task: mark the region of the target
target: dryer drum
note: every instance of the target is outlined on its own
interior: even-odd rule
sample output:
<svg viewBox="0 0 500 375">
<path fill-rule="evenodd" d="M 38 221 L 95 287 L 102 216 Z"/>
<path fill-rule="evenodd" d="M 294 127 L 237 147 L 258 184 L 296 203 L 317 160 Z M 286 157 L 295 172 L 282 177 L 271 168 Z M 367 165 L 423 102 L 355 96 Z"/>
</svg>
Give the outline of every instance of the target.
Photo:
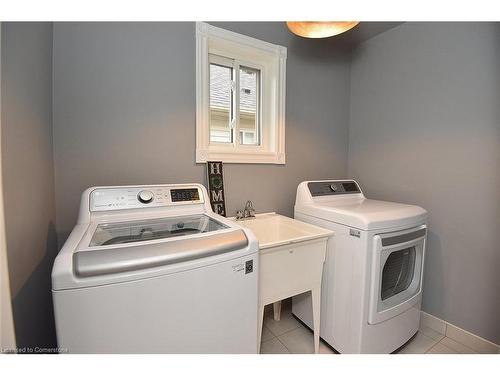
<svg viewBox="0 0 500 375">
<path fill-rule="evenodd" d="M 391 253 L 387 259 L 382 272 L 381 299 L 385 300 L 409 288 L 412 282 L 414 273 L 416 253 L 415 246 Z"/>
</svg>

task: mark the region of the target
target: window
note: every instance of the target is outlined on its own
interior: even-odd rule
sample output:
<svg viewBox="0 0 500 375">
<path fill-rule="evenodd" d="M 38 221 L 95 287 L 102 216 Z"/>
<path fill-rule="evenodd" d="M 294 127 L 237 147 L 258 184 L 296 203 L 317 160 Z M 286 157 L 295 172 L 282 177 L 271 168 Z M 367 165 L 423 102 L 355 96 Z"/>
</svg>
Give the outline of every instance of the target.
<svg viewBox="0 0 500 375">
<path fill-rule="evenodd" d="M 197 66 L 196 161 L 201 163 L 210 160 L 219 160 L 231 163 L 268 163 L 285 164 L 284 139 L 285 85 L 286 48 L 228 31 L 200 22 L 197 26 L 196 38 L 197 46 L 196 62 Z"/>
<path fill-rule="evenodd" d="M 233 143 L 234 117 L 234 91 L 232 85 L 234 81 L 234 76 L 233 67 L 219 64 L 215 62 L 210 62 L 209 92 L 210 96 L 209 108 L 210 114 L 209 120 L 210 132 L 210 143 Z"/>
<path fill-rule="evenodd" d="M 209 113 L 210 143 L 231 143 L 235 141 L 242 145 L 260 145 L 260 70 L 239 65 L 237 71 L 233 61 L 209 54 L 209 69 L 210 73 L 209 80 Z M 239 138 L 235 140 L 234 133 L 237 124 L 239 128 Z"/>
<path fill-rule="evenodd" d="M 408 289 L 413 281 L 416 254 L 415 247 L 412 247 L 392 252 L 387 259 L 383 268 L 382 274 L 381 295 L 381 300 L 383 301 L 395 295 Z"/>
<path fill-rule="evenodd" d="M 259 103 L 260 97 L 260 93 L 259 89 L 260 85 L 260 70 L 242 66 L 239 67 L 239 79 L 240 89 L 237 91 L 240 93 L 239 102 L 239 116 L 240 144 L 247 145 L 259 145 L 260 141 L 259 137 L 260 133 L 260 108 Z"/>
</svg>

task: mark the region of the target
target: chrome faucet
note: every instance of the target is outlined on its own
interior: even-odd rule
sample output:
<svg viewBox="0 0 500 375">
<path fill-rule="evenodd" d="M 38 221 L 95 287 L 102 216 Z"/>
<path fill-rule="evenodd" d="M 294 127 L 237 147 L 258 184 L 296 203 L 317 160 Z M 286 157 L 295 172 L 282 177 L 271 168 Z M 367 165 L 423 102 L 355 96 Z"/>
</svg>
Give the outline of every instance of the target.
<svg viewBox="0 0 500 375">
<path fill-rule="evenodd" d="M 238 220 L 250 218 L 254 218 L 255 216 L 255 208 L 254 210 L 252 201 L 248 200 L 246 203 L 244 210 L 238 210 L 236 214 L 236 219 Z"/>
<path fill-rule="evenodd" d="M 252 201 L 248 200 L 246 203 L 244 211 L 244 217 L 246 218 L 250 217 L 251 218 L 255 217 L 255 208 L 254 210 Z"/>
</svg>

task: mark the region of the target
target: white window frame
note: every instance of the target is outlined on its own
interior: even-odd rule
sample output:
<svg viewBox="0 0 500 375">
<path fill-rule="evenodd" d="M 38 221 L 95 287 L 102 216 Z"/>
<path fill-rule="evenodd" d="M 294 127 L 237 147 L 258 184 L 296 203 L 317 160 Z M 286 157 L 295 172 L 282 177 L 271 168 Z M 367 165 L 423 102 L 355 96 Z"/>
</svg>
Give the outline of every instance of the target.
<svg viewBox="0 0 500 375">
<path fill-rule="evenodd" d="M 286 61 L 287 51 L 285 47 L 273 44 L 216 27 L 203 22 L 196 22 L 196 163 L 202 163 L 212 160 L 222 161 L 228 163 L 252 163 L 285 164 L 285 97 Z M 235 124 L 233 143 L 224 144 L 210 143 L 209 87 L 210 70 L 209 72 L 210 55 L 215 55 L 235 60 L 234 68 L 239 73 L 239 65 L 260 70 L 259 124 L 260 128 L 257 132 L 260 137 L 260 145 L 240 145 L 239 127 L 238 120 Z"/>
</svg>

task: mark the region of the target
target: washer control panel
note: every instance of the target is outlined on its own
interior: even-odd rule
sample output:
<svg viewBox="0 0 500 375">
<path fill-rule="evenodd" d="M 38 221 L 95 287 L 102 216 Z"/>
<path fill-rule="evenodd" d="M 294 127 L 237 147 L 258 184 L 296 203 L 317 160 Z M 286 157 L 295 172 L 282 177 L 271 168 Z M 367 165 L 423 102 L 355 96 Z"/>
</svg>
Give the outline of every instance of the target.
<svg viewBox="0 0 500 375">
<path fill-rule="evenodd" d="M 91 212 L 102 211 L 142 208 L 171 206 L 204 203 L 203 193 L 199 187 L 195 186 L 170 187 L 160 186 L 147 186 L 145 187 L 102 188 L 97 188 L 91 192 L 89 202 Z"/>
<path fill-rule="evenodd" d="M 359 193 L 361 192 L 356 182 L 352 180 L 346 180 L 344 181 L 329 181 L 309 182 L 308 187 L 310 192 L 313 197 L 334 195 Z"/>
</svg>

